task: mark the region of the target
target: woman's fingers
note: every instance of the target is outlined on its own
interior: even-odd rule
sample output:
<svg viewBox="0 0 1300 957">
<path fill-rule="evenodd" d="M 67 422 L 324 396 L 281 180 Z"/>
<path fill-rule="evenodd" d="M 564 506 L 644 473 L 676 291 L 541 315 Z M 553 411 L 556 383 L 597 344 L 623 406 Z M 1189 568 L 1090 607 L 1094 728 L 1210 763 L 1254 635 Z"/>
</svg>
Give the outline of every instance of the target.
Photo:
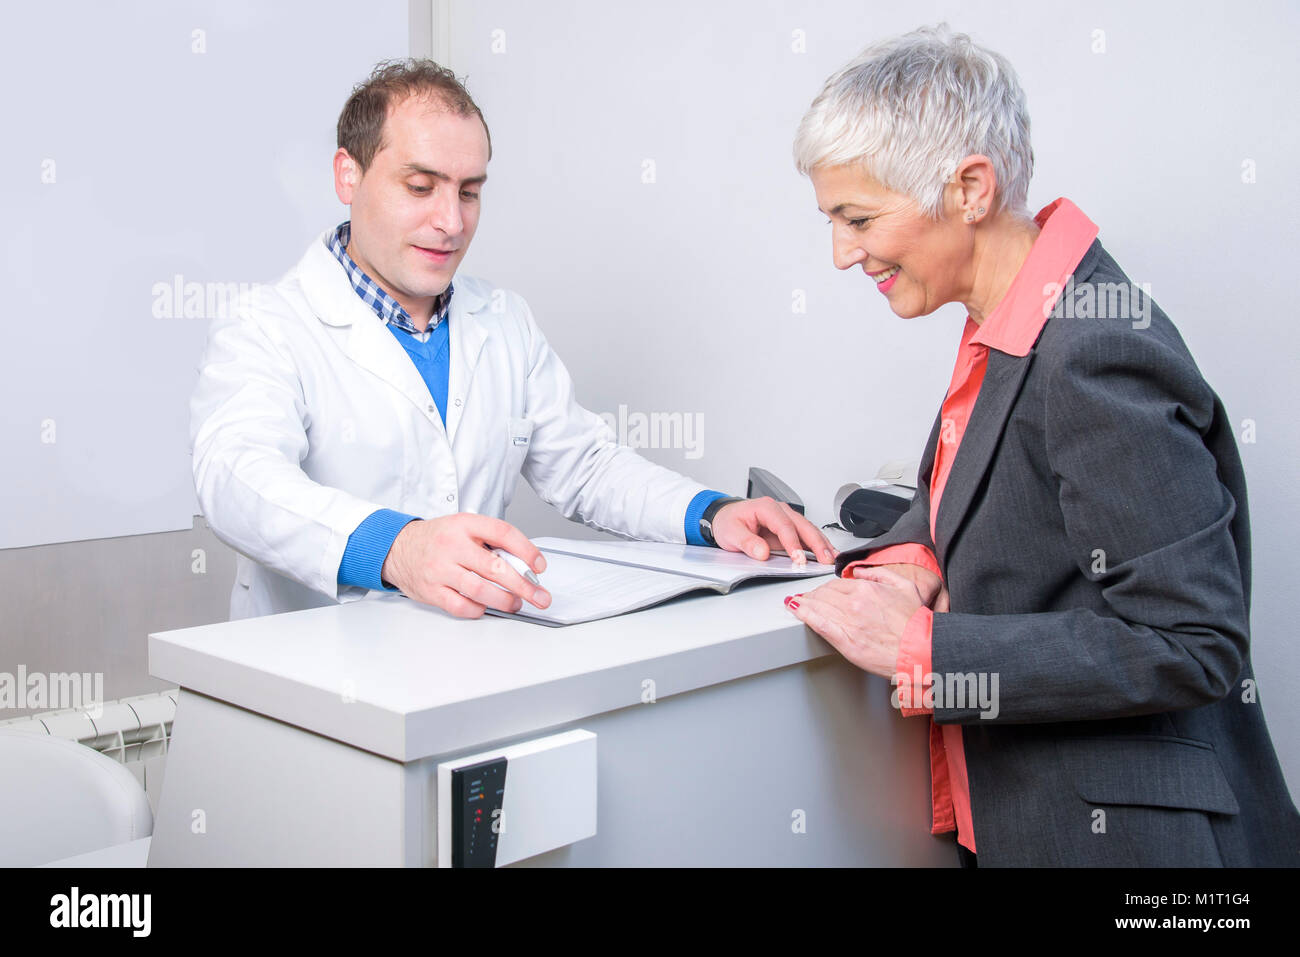
<svg viewBox="0 0 1300 957">
<path fill-rule="evenodd" d="M 850 598 L 837 590 L 830 590 L 827 584 L 811 592 L 787 600 L 787 605 L 797 618 L 831 644 L 846 660 L 865 671 L 886 676 L 892 673 L 897 655 L 896 641 L 892 646 L 885 636 L 876 634 L 876 630 L 862 621 L 849 608 Z"/>
<path fill-rule="evenodd" d="M 879 566 L 854 566 L 851 571 L 852 578 L 864 580 L 879 580 L 869 572 L 869 568 L 885 569 L 893 572 L 914 584 L 923 604 L 930 605 L 937 597 L 943 587 L 942 579 L 931 571 L 918 565 L 901 563 L 893 563 Z"/>
<path fill-rule="evenodd" d="M 855 580 L 872 582 L 881 586 L 895 589 L 917 597 L 922 604 L 927 604 L 927 596 L 923 593 L 919 583 L 912 577 L 883 566 L 868 566 L 855 568 L 853 572 Z"/>
</svg>

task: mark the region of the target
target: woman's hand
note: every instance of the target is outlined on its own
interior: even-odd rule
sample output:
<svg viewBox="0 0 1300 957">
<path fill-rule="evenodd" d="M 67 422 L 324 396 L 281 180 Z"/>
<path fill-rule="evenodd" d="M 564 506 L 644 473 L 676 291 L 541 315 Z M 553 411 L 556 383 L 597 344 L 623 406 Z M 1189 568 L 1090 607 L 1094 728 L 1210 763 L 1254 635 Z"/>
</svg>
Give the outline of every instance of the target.
<svg viewBox="0 0 1300 957">
<path fill-rule="evenodd" d="M 902 635 L 907 623 L 919 608 L 926 604 L 916 582 L 887 566 L 855 568 L 853 579 L 835 579 L 805 594 L 787 599 L 786 603 L 794 615 L 834 646 L 849 662 L 870 673 L 890 677 L 894 674 Z M 946 592 L 941 585 L 935 600 L 943 599 L 946 606 Z"/>
<path fill-rule="evenodd" d="M 870 579 L 866 574 L 859 576 L 857 572 L 865 572 L 870 567 L 888 569 L 911 581 L 917 588 L 923 604 L 937 612 L 947 612 L 949 608 L 949 598 L 946 586 L 940 577 L 928 569 L 916 564 L 904 563 L 890 563 L 877 566 L 856 566 L 852 571 L 854 578 Z"/>
</svg>

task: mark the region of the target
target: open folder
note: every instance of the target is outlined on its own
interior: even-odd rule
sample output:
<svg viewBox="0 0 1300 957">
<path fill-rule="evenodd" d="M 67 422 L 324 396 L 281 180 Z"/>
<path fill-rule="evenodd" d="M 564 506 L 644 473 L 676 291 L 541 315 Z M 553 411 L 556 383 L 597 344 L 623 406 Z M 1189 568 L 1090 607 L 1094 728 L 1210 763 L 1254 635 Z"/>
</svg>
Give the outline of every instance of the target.
<svg viewBox="0 0 1300 957">
<path fill-rule="evenodd" d="M 742 554 L 712 547 L 624 541 L 591 541 L 557 538 L 537 538 L 533 542 L 545 555 L 547 567 L 538 580 L 553 598 L 550 607 L 541 610 L 525 601 L 519 613 L 488 611 L 492 614 L 555 626 L 587 622 L 636 611 L 688 592 L 705 589 L 724 594 L 741 582 L 759 578 L 805 578 L 833 574 L 833 566 L 809 561 L 802 567 L 783 555 L 773 555 L 768 561 L 759 561 Z"/>
</svg>

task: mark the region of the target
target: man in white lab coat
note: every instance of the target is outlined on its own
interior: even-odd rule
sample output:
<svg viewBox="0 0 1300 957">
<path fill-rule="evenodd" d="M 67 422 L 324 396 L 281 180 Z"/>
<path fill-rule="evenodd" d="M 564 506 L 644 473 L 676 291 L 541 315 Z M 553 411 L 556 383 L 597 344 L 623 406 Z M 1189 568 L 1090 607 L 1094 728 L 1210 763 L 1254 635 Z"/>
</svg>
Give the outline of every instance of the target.
<svg viewBox="0 0 1300 957">
<path fill-rule="evenodd" d="M 296 267 L 212 327 L 191 404 L 193 467 L 200 506 L 217 536 L 239 552 L 231 619 L 324 605 L 394 590 L 462 617 L 549 604 L 550 597 L 489 549 L 502 547 L 541 573 L 545 558 L 526 537 L 502 519 L 520 472 L 546 502 L 591 526 L 645 540 L 714 544 L 766 560 L 772 548 L 809 549 L 822 561 L 832 561 L 831 546 L 817 528 L 781 502 L 728 498 L 618 445 L 604 420 L 576 404 L 571 379 L 520 296 L 455 272 L 475 233 L 491 147 L 483 115 L 452 74 L 427 60 L 382 64 L 353 93 L 340 116 L 334 166 L 336 194 L 351 210 L 351 219 L 314 240 Z"/>
</svg>

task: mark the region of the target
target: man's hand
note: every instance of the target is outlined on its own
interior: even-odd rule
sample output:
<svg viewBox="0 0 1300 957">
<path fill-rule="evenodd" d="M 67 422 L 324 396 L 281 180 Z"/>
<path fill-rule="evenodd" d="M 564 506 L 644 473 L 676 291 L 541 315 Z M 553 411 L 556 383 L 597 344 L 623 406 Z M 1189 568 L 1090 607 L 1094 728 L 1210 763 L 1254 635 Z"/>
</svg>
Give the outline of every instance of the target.
<svg viewBox="0 0 1300 957">
<path fill-rule="evenodd" d="M 528 582 L 490 548 L 499 547 L 524 560 L 537 574 L 545 570 L 546 562 L 540 551 L 520 531 L 504 521 L 472 513 L 460 513 L 435 519 L 411 521 L 399 532 L 382 567 L 382 579 L 415 600 L 438 607 L 459 618 L 480 618 L 488 607 L 505 612 L 518 612 L 525 598 L 540 609 L 548 606 L 552 598 L 545 590 Z"/>
<path fill-rule="evenodd" d="M 768 497 L 735 502 L 722 507 L 713 519 L 712 530 L 714 541 L 723 549 L 742 552 L 757 560 L 768 560 L 774 547 L 784 549 L 796 564 L 804 562 L 803 549 L 811 551 L 821 563 L 832 564 L 835 554 L 829 542 L 819 529 L 788 505 Z"/>
</svg>

